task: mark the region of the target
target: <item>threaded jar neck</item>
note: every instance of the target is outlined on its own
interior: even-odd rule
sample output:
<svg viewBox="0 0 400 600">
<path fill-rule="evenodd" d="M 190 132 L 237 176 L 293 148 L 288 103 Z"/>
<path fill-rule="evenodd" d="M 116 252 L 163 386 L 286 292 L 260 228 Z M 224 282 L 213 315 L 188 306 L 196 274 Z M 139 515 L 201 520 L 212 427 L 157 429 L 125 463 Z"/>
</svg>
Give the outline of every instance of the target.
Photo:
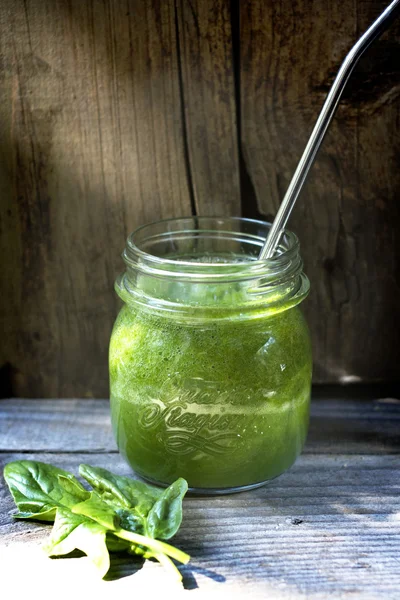
<svg viewBox="0 0 400 600">
<path fill-rule="evenodd" d="M 284 232 L 275 257 L 266 260 L 258 261 L 258 255 L 271 225 L 262 221 L 230 217 L 189 217 L 161 221 L 140 227 L 129 236 L 123 254 L 126 270 L 116 281 L 116 291 L 124 301 L 164 315 L 179 315 L 194 320 L 208 318 L 229 319 L 239 316 L 243 319 L 258 318 L 279 312 L 299 303 L 308 295 L 309 282 L 304 274 L 297 236 L 289 231 Z"/>
</svg>

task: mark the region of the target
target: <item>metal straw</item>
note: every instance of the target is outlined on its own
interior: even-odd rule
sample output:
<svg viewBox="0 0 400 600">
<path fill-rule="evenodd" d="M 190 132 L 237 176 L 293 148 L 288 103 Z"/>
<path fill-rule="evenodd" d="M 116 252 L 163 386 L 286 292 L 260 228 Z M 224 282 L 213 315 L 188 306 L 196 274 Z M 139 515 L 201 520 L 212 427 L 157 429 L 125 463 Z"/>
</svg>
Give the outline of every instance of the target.
<svg viewBox="0 0 400 600">
<path fill-rule="evenodd" d="M 326 99 L 308 142 L 275 218 L 265 243 L 259 255 L 260 260 L 272 257 L 275 251 L 293 208 L 305 182 L 309 171 L 312 165 L 335 112 L 345 86 L 355 66 L 363 53 L 372 42 L 380 36 L 398 14 L 400 7 L 400 0 L 394 0 L 376 20 L 352 48 L 346 57 L 334 81 L 331 89 Z"/>
</svg>

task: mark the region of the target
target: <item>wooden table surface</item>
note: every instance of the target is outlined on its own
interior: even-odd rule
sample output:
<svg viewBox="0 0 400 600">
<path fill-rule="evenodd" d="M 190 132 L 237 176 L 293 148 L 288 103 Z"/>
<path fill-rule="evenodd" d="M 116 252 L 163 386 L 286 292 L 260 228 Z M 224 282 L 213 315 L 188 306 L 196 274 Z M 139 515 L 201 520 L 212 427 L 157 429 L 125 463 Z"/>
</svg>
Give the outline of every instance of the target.
<svg viewBox="0 0 400 600">
<path fill-rule="evenodd" d="M 191 562 L 183 568 L 183 586 L 171 581 L 159 565 L 148 560 L 143 567 L 128 557 L 114 557 L 109 574 L 101 581 L 84 558 L 48 559 L 39 546 L 50 530 L 48 526 L 13 520 L 14 504 L 2 478 L 0 485 L 0 561 L 2 589 L 13 590 L 12 597 L 49 598 L 84 598 L 87 593 L 99 600 L 122 594 L 127 598 L 169 596 L 185 594 L 187 598 L 229 598 L 242 597 L 274 599 L 363 599 L 398 600 L 400 596 L 400 399 L 394 398 L 337 400 L 334 396 L 313 401 L 310 434 L 304 453 L 287 473 L 260 489 L 224 497 L 187 497 L 184 502 L 184 521 L 173 543 L 191 555 Z M 49 462 L 76 473 L 81 462 L 105 467 L 119 474 L 132 474 L 118 453 L 110 429 L 108 401 L 98 400 L 33 400 L 11 399 L 0 401 L 0 449 L 1 467 L 11 460 L 30 459 Z"/>
</svg>

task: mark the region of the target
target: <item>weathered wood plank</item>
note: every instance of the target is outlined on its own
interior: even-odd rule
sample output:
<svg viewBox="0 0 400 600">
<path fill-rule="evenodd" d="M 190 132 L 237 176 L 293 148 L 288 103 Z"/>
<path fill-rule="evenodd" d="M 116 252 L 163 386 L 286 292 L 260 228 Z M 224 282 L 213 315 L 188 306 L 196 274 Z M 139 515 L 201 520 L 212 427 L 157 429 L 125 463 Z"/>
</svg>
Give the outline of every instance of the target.
<svg viewBox="0 0 400 600">
<path fill-rule="evenodd" d="M 290 224 L 300 237 L 306 272 L 311 279 L 312 291 L 304 307 L 312 330 L 316 381 L 398 380 L 400 321 L 394 322 L 392 317 L 400 301 L 396 260 L 399 244 L 400 207 L 397 200 L 400 189 L 400 106 L 398 100 L 400 93 L 400 22 L 397 21 L 386 35 L 374 44 L 353 75 Z M 255 190 L 260 211 L 270 219 L 275 214 L 306 143 L 334 76 L 351 45 L 388 3 L 382 0 L 314 4 L 303 0 L 287 3 L 258 0 L 240 1 L 241 87 L 241 114 L 242 148 L 248 172 Z"/>
<path fill-rule="evenodd" d="M 109 402 L 105 400 L 40 400 L 10 399 L 0 401 L 0 451 L 23 451 L 104 452 L 117 451 L 111 430 L 109 412 Z M 305 453 L 360 454 L 395 454 L 400 452 L 400 399 L 392 398 L 385 398 L 373 400 L 353 400 L 350 395 L 344 400 L 337 400 L 333 398 L 315 399 L 312 403 L 310 431 L 305 449 Z"/>
<path fill-rule="evenodd" d="M 192 562 L 183 569 L 186 587 L 198 586 L 197 595 L 207 597 L 214 593 L 224 598 L 247 595 L 285 599 L 378 598 L 379 594 L 394 600 L 399 595 L 400 509 L 400 465 L 397 457 L 304 455 L 293 469 L 264 488 L 226 497 L 208 498 L 189 497 L 184 502 L 184 518 L 181 530 L 174 540 L 177 545 L 191 554 Z M 47 534 L 39 524 L 11 521 L 12 502 L 7 491 L 0 486 L 0 503 L 3 508 L 0 524 L 1 539 L 0 548 L 5 575 L 10 568 L 14 574 L 22 556 L 28 568 L 36 569 L 36 577 L 28 578 L 31 589 L 45 574 L 47 583 L 63 576 L 68 590 L 73 590 L 75 577 L 93 582 L 102 599 L 110 590 L 109 584 L 97 582 L 84 572 L 84 559 L 47 562 L 39 556 L 38 545 Z M 3 465 L 11 459 L 42 459 L 75 472 L 81 461 L 109 468 L 117 473 L 129 475 L 130 471 L 118 454 L 58 454 L 14 454 L 0 456 Z M 170 594 L 175 589 L 156 564 L 147 566 L 132 578 L 118 580 L 119 589 L 135 591 L 146 585 L 149 593 L 162 584 Z M 132 565 L 130 560 L 119 557 L 113 564 L 110 578 L 135 572 L 141 565 Z"/>
<path fill-rule="evenodd" d="M 394 600 L 399 596 L 400 508 L 400 489 L 399 434 L 400 402 L 395 397 L 371 401 L 338 400 L 326 398 L 315 403 L 310 447 L 289 471 L 263 488 L 223 498 L 189 497 L 184 501 L 184 521 L 174 543 L 192 555 L 191 564 L 182 568 L 185 588 L 195 591 L 199 597 L 235 598 L 250 594 L 254 598 L 304 599 L 321 600 L 355 597 L 370 599 L 383 597 Z M 0 469 L 10 460 L 29 459 L 49 462 L 76 473 L 81 462 L 106 467 L 119 474 L 134 475 L 117 452 L 95 452 L 100 446 L 114 449 L 109 427 L 108 401 L 70 400 L 8 400 L 0 402 L 0 449 L 11 443 L 29 445 L 26 436 L 35 445 L 42 439 L 35 452 L 0 452 Z M 98 581 L 87 569 L 85 559 L 74 558 L 49 562 L 38 549 L 47 533 L 40 524 L 12 521 L 13 503 L 2 479 L 0 485 L 0 552 L 4 574 L 3 586 L 14 581 L 23 559 L 27 593 L 33 594 L 44 577 L 49 586 L 61 579 L 65 582 L 65 594 L 80 593 L 87 586 L 101 598 L 108 596 L 110 591 L 126 593 L 182 593 L 156 564 L 141 565 L 123 556 L 114 557 L 107 582 Z M 54 449 L 65 444 L 63 440 L 71 440 L 65 451 L 59 454 Z M 62 443 L 51 442 L 52 436 L 61 439 Z M 371 448 L 378 449 L 379 455 L 371 454 Z M 87 445 L 89 452 L 78 452 Z M 348 448 L 355 454 L 342 453 Z M 63 439 L 63 425 L 68 431 Z M 25 583 L 21 582 L 18 590 L 23 590 Z M 24 423 L 32 423 L 30 429 Z"/>
<path fill-rule="evenodd" d="M 185 164 L 174 1 L 159 2 L 133 1 L 4 0 L 0 5 L 0 128 L 2 141 L 0 151 L 0 246 L 4 267 L 0 292 L 1 300 L 0 320 L 3 337 L 0 359 L 6 386 L 12 395 L 57 397 L 104 396 L 108 393 L 107 350 L 111 328 L 117 309 L 117 299 L 113 290 L 113 281 L 122 267 L 120 256 L 127 234 L 143 222 L 192 213 Z"/>
<path fill-rule="evenodd" d="M 226 0 L 177 0 L 178 29 L 182 74 L 182 89 L 184 105 L 188 153 L 196 208 L 198 215 L 229 215 L 240 216 L 241 212 L 234 74 L 230 12 L 230 2 Z"/>
<path fill-rule="evenodd" d="M 118 451 L 111 430 L 109 402 L 101 400 L 30 400 L 12 399 L 0 401 L 0 450 L 20 451 L 35 450 L 46 451 L 83 452 L 81 451 L 102 452 Z"/>
<path fill-rule="evenodd" d="M 385 454 L 400 452 L 400 398 L 383 398 L 371 401 L 359 400 L 352 400 L 349 393 L 349 400 L 324 399 L 312 401 L 310 431 L 305 451 L 310 452 Z"/>
</svg>

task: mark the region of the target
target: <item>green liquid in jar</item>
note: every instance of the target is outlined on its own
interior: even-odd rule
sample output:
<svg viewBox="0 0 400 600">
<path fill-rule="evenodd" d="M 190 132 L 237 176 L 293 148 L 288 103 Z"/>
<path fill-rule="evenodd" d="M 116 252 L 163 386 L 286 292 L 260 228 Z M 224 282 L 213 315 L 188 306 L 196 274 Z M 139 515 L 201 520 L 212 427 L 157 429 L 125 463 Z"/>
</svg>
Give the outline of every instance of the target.
<svg viewBox="0 0 400 600">
<path fill-rule="evenodd" d="M 312 360 L 308 329 L 299 307 L 293 307 L 273 315 L 245 322 L 234 319 L 216 319 L 200 322 L 181 322 L 173 316 L 154 316 L 147 310 L 125 304 L 116 320 L 110 344 L 110 376 L 112 424 L 120 452 L 139 475 L 159 483 L 168 484 L 180 477 L 186 478 L 191 488 L 220 490 L 254 485 L 276 477 L 292 465 L 304 445 L 308 426 Z"/>
</svg>

